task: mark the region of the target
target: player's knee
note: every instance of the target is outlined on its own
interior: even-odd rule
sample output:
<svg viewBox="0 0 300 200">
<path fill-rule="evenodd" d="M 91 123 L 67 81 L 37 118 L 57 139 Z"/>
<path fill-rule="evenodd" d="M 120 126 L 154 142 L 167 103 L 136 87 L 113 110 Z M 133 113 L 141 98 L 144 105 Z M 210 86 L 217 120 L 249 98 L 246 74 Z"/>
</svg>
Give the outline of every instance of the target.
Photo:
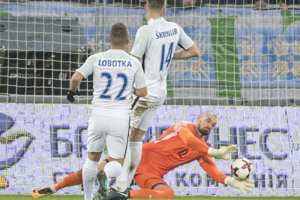
<svg viewBox="0 0 300 200">
<path fill-rule="evenodd" d="M 162 198 L 167 199 L 173 199 L 175 195 L 173 190 L 171 189 L 173 188 L 167 187 L 162 187 L 164 188 L 159 188 L 156 190 L 163 191 L 163 193 Z"/>
<path fill-rule="evenodd" d="M 141 142 L 143 137 L 145 133 L 145 131 L 137 129 L 135 131 L 131 131 L 130 138 L 129 136 L 129 141 L 134 142 Z"/>
<path fill-rule="evenodd" d="M 82 177 L 82 169 L 79 170 L 75 172 L 76 176 L 81 177 Z"/>
</svg>

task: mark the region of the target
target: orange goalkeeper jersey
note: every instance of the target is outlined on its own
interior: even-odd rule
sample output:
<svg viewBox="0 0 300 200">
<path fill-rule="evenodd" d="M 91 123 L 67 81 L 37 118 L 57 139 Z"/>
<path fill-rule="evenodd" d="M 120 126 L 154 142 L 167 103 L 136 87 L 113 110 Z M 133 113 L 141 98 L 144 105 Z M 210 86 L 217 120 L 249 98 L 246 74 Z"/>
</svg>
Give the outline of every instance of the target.
<svg viewBox="0 0 300 200">
<path fill-rule="evenodd" d="M 211 156 L 206 153 L 201 153 L 195 150 L 188 146 L 174 129 L 175 126 L 172 126 L 162 135 L 157 139 L 151 142 L 143 144 L 142 155 L 141 161 L 137 169 L 136 173 L 150 173 L 158 175 L 161 177 L 167 173 L 171 170 L 183 164 L 196 160 L 200 163 L 201 166 L 210 176 L 214 180 L 224 184 L 224 182 L 226 175 L 219 171 L 216 166 Z M 191 132 L 196 140 L 195 131 L 195 125 L 191 123 L 183 122 L 184 126 L 187 130 Z M 204 138 L 199 139 L 207 146 Z"/>
</svg>

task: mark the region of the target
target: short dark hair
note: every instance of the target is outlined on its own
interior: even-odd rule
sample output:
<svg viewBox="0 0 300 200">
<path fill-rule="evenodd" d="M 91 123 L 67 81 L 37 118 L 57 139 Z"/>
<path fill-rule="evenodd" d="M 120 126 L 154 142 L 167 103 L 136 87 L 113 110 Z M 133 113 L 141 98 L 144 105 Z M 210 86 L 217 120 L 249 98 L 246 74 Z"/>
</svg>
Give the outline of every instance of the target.
<svg viewBox="0 0 300 200">
<path fill-rule="evenodd" d="M 166 0 L 147 0 L 147 4 L 150 9 L 153 10 L 160 10 L 164 8 L 166 4 Z"/>
<path fill-rule="evenodd" d="M 114 24 L 111 29 L 110 36 L 110 40 L 111 44 L 117 46 L 121 46 L 125 44 L 126 44 L 127 41 L 129 36 L 127 28 L 123 23 L 117 22 L 119 23 Z"/>
</svg>

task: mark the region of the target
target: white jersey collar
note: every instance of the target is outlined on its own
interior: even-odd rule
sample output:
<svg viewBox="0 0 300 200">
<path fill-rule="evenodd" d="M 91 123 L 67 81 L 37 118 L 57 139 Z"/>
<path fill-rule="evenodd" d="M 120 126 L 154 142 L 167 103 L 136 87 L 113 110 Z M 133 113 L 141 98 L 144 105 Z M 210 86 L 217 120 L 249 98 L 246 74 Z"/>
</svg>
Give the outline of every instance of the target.
<svg viewBox="0 0 300 200">
<path fill-rule="evenodd" d="M 124 50 L 120 49 L 110 49 L 107 51 L 116 52 L 126 52 Z"/>
<path fill-rule="evenodd" d="M 148 24 L 151 24 L 155 22 L 156 24 L 156 22 L 167 21 L 163 18 L 165 17 L 160 16 L 162 17 L 152 18 L 148 21 Z"/>
</svg>

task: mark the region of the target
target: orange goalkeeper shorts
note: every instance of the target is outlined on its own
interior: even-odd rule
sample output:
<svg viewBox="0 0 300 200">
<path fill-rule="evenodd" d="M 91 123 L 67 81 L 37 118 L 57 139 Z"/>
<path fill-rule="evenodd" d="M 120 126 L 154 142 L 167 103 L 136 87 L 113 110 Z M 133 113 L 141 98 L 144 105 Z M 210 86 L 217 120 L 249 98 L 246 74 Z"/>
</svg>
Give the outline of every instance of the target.
<svg viewBox="0 0 300 200">
<path fill-rule="evenodd" d="M 137 172 L 135 175 L 134 180 L 137 185 L 139 185 L 140 188 L 145 189 L 150 189 L 157 184 L 163 184 L 167 185 L 167 183 L 158 175 L 153 174 L 145 172 Z"/>
</svg>

